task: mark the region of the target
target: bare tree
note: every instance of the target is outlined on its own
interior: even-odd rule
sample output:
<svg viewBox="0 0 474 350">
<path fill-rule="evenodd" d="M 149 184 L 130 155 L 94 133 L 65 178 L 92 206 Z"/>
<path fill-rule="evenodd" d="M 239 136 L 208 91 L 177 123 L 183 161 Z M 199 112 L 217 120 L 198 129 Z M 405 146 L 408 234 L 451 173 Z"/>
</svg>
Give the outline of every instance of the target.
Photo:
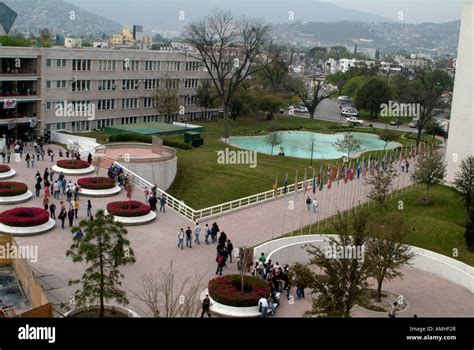
<svg viewBox="0 0 474 350">
<path fill-rule="evenodd" d="M 253 262 L 253 249 L 246 247 L 240 247 L 239 249 L 238 264 L 238 268 L 240 273 L 241 279 L 241 292 L 244 292 L 244 283 L 245 275 L 249 272 Z"/>
<path fill-rule="evenodd" d="M 154 102 L 154 107 L 157 112 L 161 115 L 165 115 L 169 120 L 172 115 L 179 112 L 179 98 L 178 94 L 179 84 L 179 79 L 170 79 L 167 75 L 164 79 L 160 80 L 160 83 L 153 93 L 152 97 Z"/>
<path fill-rule="evenodd" d="M 182 317 L 197 317 L 200 307 L 200 295 L 202 276 L 194 274 L 194 278 L 188 277 L 181 281 L 177 277 L 173 267 L 173 262 L 171 261 L 168 269 L 164 270 L 161 269 L 156 273 L 147 274 L 142 277 L 142 288 L 140 291 L 131 293 L 133 298 L 145 304 L 146 308 L 145 314 L 150 317 L 165 317 L 169 318 Z"/>
<path fill-rule="evenodd" d="M 184 35 L 184 40 L 198 52 L 190 55 L 199 60 L 207 70 L 214 84 L 224 112 L 224 137 L 229 138 L 229 106 L 235 92 L 241 83 L 250 76 L 263 68 L 259 63 L 263 62 L 262 53 L 267 41 L 269 30 L 269 26 L 247 19 L 237 20 L 231 12 L 216 10 L 204 19 L 196 21 L 187 26 Z"/>
</svg>

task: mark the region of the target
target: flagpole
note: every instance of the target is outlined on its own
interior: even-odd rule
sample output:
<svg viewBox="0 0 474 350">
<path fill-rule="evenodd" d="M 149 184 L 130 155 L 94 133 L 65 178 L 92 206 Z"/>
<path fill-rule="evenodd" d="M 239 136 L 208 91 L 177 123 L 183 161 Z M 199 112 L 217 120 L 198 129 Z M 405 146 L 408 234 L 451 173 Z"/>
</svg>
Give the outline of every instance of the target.
<svg viewBox="0 0 474 350">
<path fill-rule="evenodd" d="M 301 201 L 301 205 L 300 222 L 300 235 L 302 235 L 303 223 L 303 215 L 305 207 L 305 199 L 307 188 L 307 168 L 305 168 L 304 171 L 303 193 L 303 201 Z"/>
<path fill-rule="evenodd" d="M 293 227 L 291 230 L 291 238 L 293 235 L 294 228 L 296 228 L 296 222 L 297 218 L 295 217 L 297 216 L 296 211 L 297 200 L 298 192 L 297 193 L 298 187 L 298 179 L 297 177 L 298 171 L 296 168 L 295 181 L 295 189 L 294 196 L 293 213 L 294 211 L 293 220 Z"/>
<path fill-rule="evenodd" d="M 274 185 L 274 198 L 275 196 L 274 202 L 275 200 L 274 211 L 272 227 L 272 239 L 274 238 L 275 220 L 276 222 L 277 203 L 278 185 L 278 175 L 277 173 L 276 181 Z"/>
</svg>

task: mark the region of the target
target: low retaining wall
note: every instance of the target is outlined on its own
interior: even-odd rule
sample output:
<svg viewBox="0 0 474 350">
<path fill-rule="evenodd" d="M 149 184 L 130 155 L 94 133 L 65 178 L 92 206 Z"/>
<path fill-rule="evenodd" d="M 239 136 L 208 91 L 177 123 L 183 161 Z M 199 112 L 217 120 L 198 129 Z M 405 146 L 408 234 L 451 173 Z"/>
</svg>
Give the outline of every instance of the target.
<svg viewBox="0 0 474 350">
<path fill-rule="evenodd" d="M 468 265 L 452 258 L 424 249 L 412 246 L 412 251 L 415 255 L 411 261 L 411 266 L 419 270 L 432 273 L 453 283 L 460 285 L 474 293 L 474 267 Z M 304 235 L 302 236 L 289 237 L 266 242 L 254 248 L 254 258 L 257 259 L 263 251 L 269 260 L 270 259 L 274 262 L 278 261 L 280 265 L 288 264 L 291 265 L 297 262 L 304 263 L 309 263 L 309 256 L 304 247 L 307 244 L 323 247 L 327 244 L 329 237 L 338 237 L 335 235 Z"/>
</svg>

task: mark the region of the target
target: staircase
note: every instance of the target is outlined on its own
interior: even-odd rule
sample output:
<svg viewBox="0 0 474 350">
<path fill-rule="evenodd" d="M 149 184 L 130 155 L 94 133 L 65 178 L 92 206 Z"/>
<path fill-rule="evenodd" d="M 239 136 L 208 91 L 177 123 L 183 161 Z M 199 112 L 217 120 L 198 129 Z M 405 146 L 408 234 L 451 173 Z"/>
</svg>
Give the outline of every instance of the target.
<svg viewBox="0 0 474 350">
<path fill-rule="evenodd" d="M 101 169 L 105 169 L 107 170 L 110 166 L 114 164 L 115 160 L 115 159 L 109 157 L 105 154 L 97 154 L 96 152 L 95 156 L 99 158 L 100 158 L 100 162 L 99 166 Z"/>
</svg>

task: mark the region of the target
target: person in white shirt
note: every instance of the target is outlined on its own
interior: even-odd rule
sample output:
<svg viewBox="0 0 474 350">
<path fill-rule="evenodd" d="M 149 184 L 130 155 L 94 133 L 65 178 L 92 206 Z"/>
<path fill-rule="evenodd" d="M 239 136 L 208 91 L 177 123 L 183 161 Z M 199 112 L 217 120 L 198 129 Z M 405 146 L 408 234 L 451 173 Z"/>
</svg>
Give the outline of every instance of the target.
<svg viewBox="0 0 474 350">
<path fill-rule="evenodd" d="M 314 213 L 316 213 L 316 209 L 317 209 L 319 205 L 316 198 L 314 198 L 312 202 L 312 208 Z"/>
<path fill-rule="evenodd" d="M 263 297 L 258 301 L 259 310 L 261 313 L 261 318 L 265 318 L 267 317 L 267 313 L 268 307 L 269 306 L 267 298 Z"/>
<path fill-rule="evenodd" d="M 201 232 L 201 228 L 198 222 L 196 222 L 196 225 L 194 230 L 195 238 L 194 242 L 198 244 L 200 244 L 199 237 L 199 236 Z"/>
<path fill-rule="evenodd" d="M 184 248 L 184 234 L 185 236 L 184 231 L 182 227 L 178 233 L 178 249 L 180 246 L 183 251 Z"/>
</svg>

